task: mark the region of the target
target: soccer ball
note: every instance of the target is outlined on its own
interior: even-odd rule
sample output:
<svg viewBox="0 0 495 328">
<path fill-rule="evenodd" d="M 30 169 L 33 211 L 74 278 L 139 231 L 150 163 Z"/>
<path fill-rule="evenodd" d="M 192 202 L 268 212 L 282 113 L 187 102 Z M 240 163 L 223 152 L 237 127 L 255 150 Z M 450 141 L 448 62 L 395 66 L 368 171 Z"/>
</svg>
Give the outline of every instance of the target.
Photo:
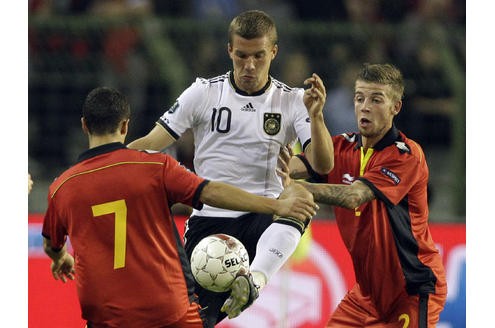
<svg viewBox="0 0 495 328">
<path fill-rule="evenodd" d="M 238 273 L 249 272 L 249 257 L 247 251 L 242 243 L 237 239 L 229 235 L 223 234 L 215 234 L 206 237 L 199 242 L 193 250 L 190 261 L 193 276 L 200 286 L 208 290 L 216 292 L 224 292 L 229 290 L 231 285 Z"/>
</svg>

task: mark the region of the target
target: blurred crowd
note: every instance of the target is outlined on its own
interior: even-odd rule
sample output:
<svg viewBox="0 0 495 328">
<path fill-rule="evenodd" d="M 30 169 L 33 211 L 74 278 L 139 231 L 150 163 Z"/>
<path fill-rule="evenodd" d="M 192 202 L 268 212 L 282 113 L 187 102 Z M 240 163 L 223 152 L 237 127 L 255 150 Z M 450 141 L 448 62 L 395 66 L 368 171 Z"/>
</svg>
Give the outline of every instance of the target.
<svg viewBox="0 0 495 328">
<path fill-rule="evenodd" d="M 272 67 L 272 75 L 291 86 L 301 87 L 305 77 L 316 71 L 322 77 L 328 91 L 324 118 L 332 135 L 355 130 L 353 107 L 353 83 L 356 71 L 362 62 L 392 62 L 402 70 L 406 79 L 404 109 L 398 117 L 397 126 L 426 147 L 450 147 L 453 139 L 453 119 L 462 109 L 451 74 L 453 65 L 465 73 L 465 40 L 466 2 L 459 0 L 314 0 L 309 6 L 306 0 L 251 0 L 29 0 L 29 168 L 35 178 L 42 176 L 52 179 L 64 168 L 74 162 L 79 151 L 87 147 L 77 124 L 83 95 L 98 84 L 117 87 L 127 95 L 133 108 L 133 125 L 129 138 L 134 139 L 149 131 L 162 112 L 174 102 L 176 96 L 198 76 L 211 77 L 225 73 L 231 66 L 226 50 L 226 27 L 232 17 L 245 9 L 261 9 L 273 16 L 278 26 L 280 42 L 280 52 Z M 52 20 L 64 21 L 78 16 L 107 20 L 125 17 L 126 23 L 105 24 L 105 30 L 98 27 L 67 35 L 63 25 L 43 23 Z M 173 150 L 178 159 L 192 168 L 191 137 L 185 137 Z M 151 24 L 152 19 L 178 22 L 167 26 L 166 33 Z M 194 31 L 185 31 L 180 21 L 200 23 Z M 299 23 L 307 23 L 307 31 L 293 30 Z M 329 34 L 322 32 L 326 27 L 336 29 Z M 74 76 L 68 84 L 63 77 Z M 382 34 L 380 26 L 388 26 Z M 349 29 L 355 32 L 349 37 Z M 207 26 L 219 27 L 209 30 Z M 375 32 L 369 33 L 371 25 Z"/>
<path fill-rule="evenodd" d="M 107 13 L 118 14 L 134 12 L 151 13 L 161 16 L 204 18 L 231 18 L 242 11 L 255 8 L 269 12 L 275 19 L 322 20 L 350 21 L 364 23 L 391 22 L 400 22 L 406 19 L 412 19 L 418 21 L 433 20 L 453 24 L 465 24 L 466 2 L 461 0 L 370 0 L 366 1 L 356 0 L 335 0 L 331 1 L 319 0 L 312 1 L 310 6 L 304 0 L 170 0 L 166 1 L 158 0 L 29 0 L 29 9 L 31 14 L 50 15 L 67 15 L 89 13 Z"/>
</svg>

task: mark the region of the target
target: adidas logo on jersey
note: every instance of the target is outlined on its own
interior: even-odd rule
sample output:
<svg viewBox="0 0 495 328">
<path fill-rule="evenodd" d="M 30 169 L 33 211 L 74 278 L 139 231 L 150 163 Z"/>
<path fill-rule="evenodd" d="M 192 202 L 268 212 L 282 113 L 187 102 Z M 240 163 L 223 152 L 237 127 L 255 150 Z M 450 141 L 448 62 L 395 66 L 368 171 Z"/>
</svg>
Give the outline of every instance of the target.
<svg viewBox="0 0 495 328">
<path fill-rule="evenodd" d="M 242 109 L 239 110 L 244 111 L 250 112 L 254 112 L 257 110 L 253 107 L 252 103 L 248 103 L 248 104 L 240 108 Z"/>
</svg>

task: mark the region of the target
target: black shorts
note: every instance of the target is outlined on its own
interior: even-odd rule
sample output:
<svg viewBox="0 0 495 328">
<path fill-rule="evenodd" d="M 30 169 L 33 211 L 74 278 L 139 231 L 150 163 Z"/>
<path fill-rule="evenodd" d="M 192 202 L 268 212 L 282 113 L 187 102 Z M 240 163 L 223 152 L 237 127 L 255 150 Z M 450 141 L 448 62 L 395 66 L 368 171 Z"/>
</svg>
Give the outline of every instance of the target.
<svg viewBox="0 0 495 328">
<path fill-rule="evenodd" d="M 236 238 L 242 242 L 249 254 L 250 264 L 255 256 L 257 242 L 262 234 L 273 221 L 272 215 L 259 214 L 255 213 L 249 213 L 236 218 L 191 216 L 186 223 L 186 228 L 184 236 L 185 245 L 185 249 L 189 259 L 193 249 L 199 242 L 203 238 L 213 234 L 222 233 L 230 235 Z"/>
<path fill-rule="evenodd" d="M 190 258 L 194 247 L 205 237 L 213 234 L 222 233 L 230 235 L 240 240 L 245 247 L 249 255 L 249 263 L 251 264 L 256 254 L 256 249 L 257 243 L 263 233 L 273 221 L 273 216 L 269 215 L 253 213 L 249 213 L 236 218 L 191 216 L 186 223 L 186 227 L 184 236 L 185 248 L 188 258 Z M 196 283 L 196 292 L 199 298 L 199 302 L 206 313 L 208 327 L 212 327 L 226 317 L 226 314 L 220 311 L 223 304 L 230 294 L 230 292 L 218 293 L 206 290 Z"/>
</svg>

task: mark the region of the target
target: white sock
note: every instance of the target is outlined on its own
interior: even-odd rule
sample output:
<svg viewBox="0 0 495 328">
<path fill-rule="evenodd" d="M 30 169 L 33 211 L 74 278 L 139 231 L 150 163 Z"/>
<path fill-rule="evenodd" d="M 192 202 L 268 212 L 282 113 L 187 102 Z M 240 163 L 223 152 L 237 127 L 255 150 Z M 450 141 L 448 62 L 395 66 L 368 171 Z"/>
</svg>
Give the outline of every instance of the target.
<svg viewBox="0 0 495 328">
<path fill-rule="evenodd" d="M 262 289 L 271 276 L 279 270 L 292 254 L 296 248 L 301 238 L 300 232 L 294 227 L 284 224 L 273 223 L 267 228 L 261 236 L 257 244 L 256 255 L 251 264 L 250 270 L 253 274 L 253 278 L 256 284 L 260 285 L 261 289 Z M 261 273 L 262 275 L 255 273 L 257 272 Z"/>
</svg>

